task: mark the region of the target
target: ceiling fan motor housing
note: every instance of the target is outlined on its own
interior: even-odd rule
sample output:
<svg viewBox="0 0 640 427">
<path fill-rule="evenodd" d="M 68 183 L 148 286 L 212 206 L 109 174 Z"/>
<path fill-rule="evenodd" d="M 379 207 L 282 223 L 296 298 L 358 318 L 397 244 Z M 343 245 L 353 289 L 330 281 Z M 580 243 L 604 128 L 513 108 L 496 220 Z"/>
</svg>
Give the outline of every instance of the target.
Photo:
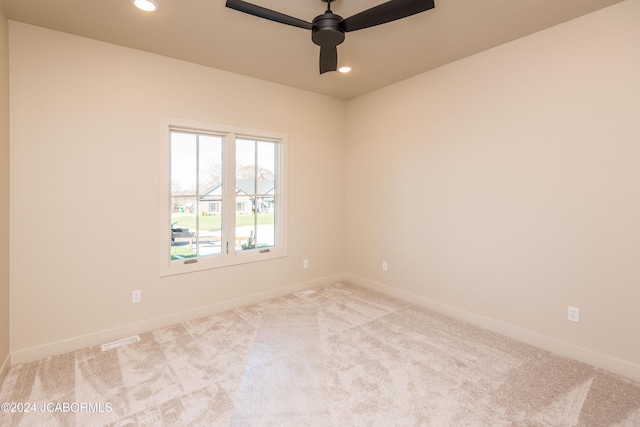
<svg viewBox="0 0 640 427">
<path fill-rule="evenodd" d="M 334 47 L 342 43 L 345 38 L 345 33 L 340 24 L 343 18 L 330 12 L 327 12 L 316 17 L 312 22 L 312 41 L 317 45 L 323 47 Z"/>
</svg>

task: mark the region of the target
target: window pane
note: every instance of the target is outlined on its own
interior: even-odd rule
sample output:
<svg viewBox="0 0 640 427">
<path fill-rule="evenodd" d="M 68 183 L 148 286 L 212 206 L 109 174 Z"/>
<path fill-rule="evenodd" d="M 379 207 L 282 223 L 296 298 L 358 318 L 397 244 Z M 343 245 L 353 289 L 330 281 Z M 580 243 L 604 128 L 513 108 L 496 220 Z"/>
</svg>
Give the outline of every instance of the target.
<svg viewBox="0 0 640 427">
<path fill-rule="evenodd" d="M 207 195 L 209 192 L 214 191 L 222 184 L 222 138 L 218 136 L 204 135 L 200 135 L 199 138 L 199 195 Z"/>
<path fill-rule="evenodd" d="M 236 204 L 237 208 L 236 215 L 236 226 L 235 233 L 236 237 L 235 250 L 238 251 L 255 249 L 256 245 L 255 240 L 256 234 L 255 225 L 256 217 L 252 207 L 253 202 L 251 197 L 244 195 L 240 195 L 236 197 Z M 242 206 L 243 210 L 238 209 Z"/>
<path fill-rule="evenodd" d="M 171 132 L 171 189 L 172 195 L 185 194 L 195 195 L 196 187 L 196 135 L 179 132 Z"/>
<path fill-rule="evenodd" d="M 171 215 L 171 259 L 176 260 L 221 254 L 221 215 L 223 211 L 222 200 L 222 137 L 211 135 L 173 131 L 171 135 L 171 176 L 172 180 Z"/>
<path fill-rule="evenodd" d="M 262 141 L 257 143 L 258 156 L 257 157 L 257 168 L 258 188 L 256 192 L 258 194 L 274 194 L 276 153 L 275 149 L 276 147 L 275 143 Z"/>
<path fill-rule="evenodd" d="M 222 199 L 208 198 L 200 201 L 198 211 L 201 212 L 198 218 L 198 229 L 197 234 L 198 238 L 197 249 L 198 256 L 203 257 L 222 254 L 221 235 L 222 228 L 221 225 L 221 215 L 208 213 L 208 209 L 211 203 L 222 205 Z"/>
<path fill-rule="evenodd" d="M 275 246 L 275 208 L 276 206 L 274 197 L 258 197 L 258 204 L 261 208 L 259 213 L 257 215 L 257 235 L 256 242 L 258 249 Z"/>
<path fill-rule="evenodd" d="M 175 260 L 191 258 L 196 256 L 196 239 L 194 215 L 187 207 L 195 205 L 195 198 L 181 197 L 172 197 L 171 200 L 172 211 L 171 216 L 171 259 Z"/>
<path fill-rule="evenodd" d="M 222 137 L 209 135 L 199 135 L 199 196 L 200 206 L 198 210 L 200 214 L 198 235 L 199 239 L 198 248 L 198 256 L 205 256 L 218 255 L 222 253 L 221 236 L 222 194 Z"/>
<path fill-rule="evenodd" d="M 194 217 L 196 206 L 196 177 L 197 139 L 196 135 L 179 132 L 171 132 L 171 252 L 171 260 L 176 260 L 192 258 L 196 256 L 196 233 Z"/>
<path fill-rule="evenodd" d="M 236 144 L 236 183 L 237 195 L 242 193 L 247 195 L 255 193 L 256 163 L 256 144 L 254 140 L 237 139 Z"/>
</svg>

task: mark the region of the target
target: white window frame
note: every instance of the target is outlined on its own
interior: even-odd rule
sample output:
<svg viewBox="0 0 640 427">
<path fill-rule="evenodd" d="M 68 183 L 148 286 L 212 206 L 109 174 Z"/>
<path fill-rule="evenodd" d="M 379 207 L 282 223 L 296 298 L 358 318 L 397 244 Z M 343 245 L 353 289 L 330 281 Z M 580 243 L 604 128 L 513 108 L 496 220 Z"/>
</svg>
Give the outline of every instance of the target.
<svg viewBox="0 0 640 427">
<path fill-rule="evenodd" d="M 159 248 L 160 276 L 169 276 L 279 258 L 287 256 L 287 213 L 288 209 L 287 190 L 287 134 L 280 132 L 174 118 L 164 118 L 162 122 L 161 129 L 163 146 L 160 173 L 160 206 L 159 233 L 160 237 Z M 205 133 L 225 136 L 223 144 L 223 191 L 222 218 L 222 254 L 204 257 L 182 261 L 171 261 L 171 178 L 170 174 L 171 144 L 171 132 L 175 130 Z M 279 191 L 278 197 L 279 203 L 274 216 L 275 230 L 275 244 L 267 250 L 255 250 L 235 251 L 235 222 L 236 210 L 235 177 L 235 138 L 246 138 L 277 142 L 278 156 L 278 169 L 276 175 L 276 187 Z"/>
</svg>

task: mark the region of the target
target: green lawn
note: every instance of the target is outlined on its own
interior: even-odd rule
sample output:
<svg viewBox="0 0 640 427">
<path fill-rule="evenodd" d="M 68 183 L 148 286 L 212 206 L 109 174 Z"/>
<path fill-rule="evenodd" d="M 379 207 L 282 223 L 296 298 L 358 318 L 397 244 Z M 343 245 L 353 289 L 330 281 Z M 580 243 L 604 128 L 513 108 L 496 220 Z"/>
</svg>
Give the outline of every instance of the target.
<svg viewBox="0 0 640 427">
<path fill-rule="evenodd" d="M 203 231 L 217 231 L 221 229 L 221 216 L 199 216 L 199 229 Z M 173 227 L 179 227 L 195 229 L 196 227 L 196 217 L 193 215 L 190 216 L 182 215 L 180 216 L 173 216 L 171 222 L 179 222 Z M 236 226 L 244 226 L 253 225 L 254 221 L 254 215 L 236 215 Z M 257 215 L 258 224 L 274 224 L 274 213 L 262 213 Z"/>
<path fill-rule="evenodd" d="M 172 260 L 181 259 L 191 258 L 196 256 L 196 253 L 192 250 L 190 249 L 186 246 L 181 246 L 177 247 L 172 245 L 171 250 L 171 258 Z"/>
</svg>

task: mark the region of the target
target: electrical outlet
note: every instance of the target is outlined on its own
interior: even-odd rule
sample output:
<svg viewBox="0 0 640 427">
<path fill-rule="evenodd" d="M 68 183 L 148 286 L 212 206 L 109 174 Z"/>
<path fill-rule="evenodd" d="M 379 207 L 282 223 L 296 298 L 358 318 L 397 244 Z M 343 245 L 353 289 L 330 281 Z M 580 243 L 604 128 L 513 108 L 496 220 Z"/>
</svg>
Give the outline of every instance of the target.
<svg viewBox="0 0 640 427">
<path fill-rule="evenodd" d="M 382 264 L 382 270 L 384 271 L 388 271 L 388 263 L 385 261 L 383 261 Z"/>
<path fill-rule="evenodd" d="M 569 306 L 568 309 L 568 320 L 575 322 L 579 322 L 579 308 L 577 307 Z"/>
<path fill-rule="evenodd" d="M 141 302 L 141 290 L 134 290 L 132 293 L 132 303 L 137 303 Z"/>
<path fill-rule="evenodd" d="M 304 269 L 308 269 L 309 267 L 309 261 L 308 259 L 304 259 L 303 262 L 303 267 Z"/>
</svg>

